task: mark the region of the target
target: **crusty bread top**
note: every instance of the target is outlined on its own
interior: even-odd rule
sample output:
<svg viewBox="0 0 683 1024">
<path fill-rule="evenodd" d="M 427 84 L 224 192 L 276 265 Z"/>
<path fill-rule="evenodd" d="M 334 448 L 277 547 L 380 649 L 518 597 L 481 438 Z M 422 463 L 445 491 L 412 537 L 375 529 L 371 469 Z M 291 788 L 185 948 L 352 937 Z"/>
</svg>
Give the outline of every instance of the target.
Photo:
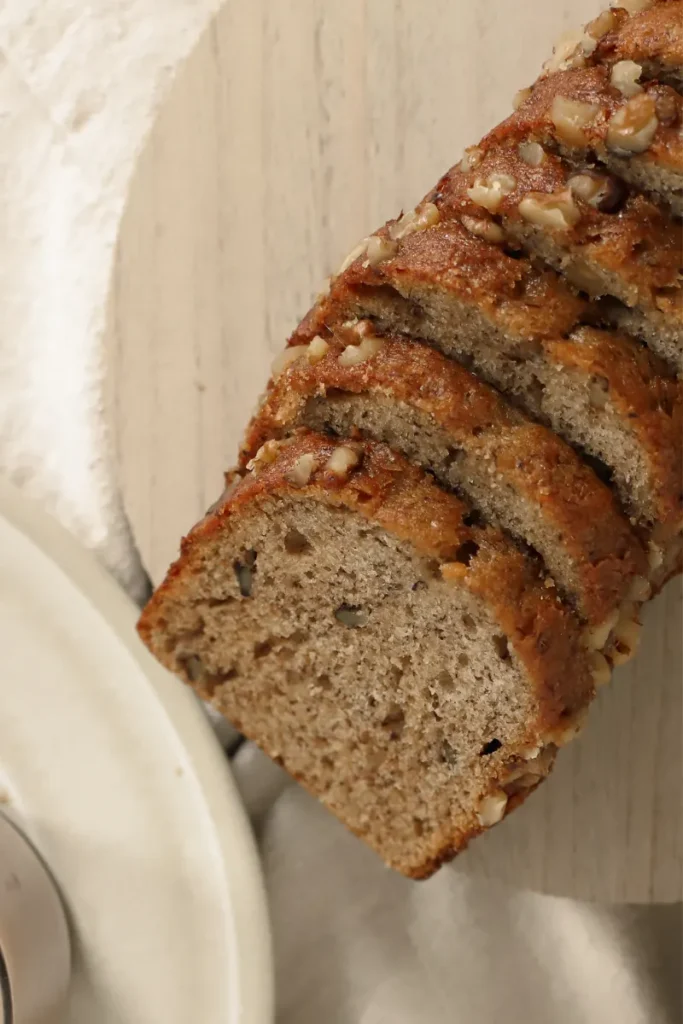
<svg viewBox="0 0 683 1024">
<path fill-rule="evenodd" d="M 328 352 L 313 364 L 303 356 L 271 384 L 269 394 L 247 433 L 241 462 L 244 466 L 267 439 L 282 436 L 283 430 L 298 425 L 307 398 L 335 391 L 379 394 L 427 413 L 472 459 L 493 465 L 503 482 L 532 506 L 538 507 L 542 518 L 559 531 L 562 547 L 574 563 L 581 609 L 590 623 L 602 623 L 626 597 L 633 575 L 647 575 L 645 554 L 610 491 L 572 449 L 547 428 L 527 420 L 492 389 L 462 367 L 424 345 L 396 337 L 383 338 L 380 350 L 356 365 L 345 365 L 339 358 L 347 346 L 357 344 L 360 338 L 353 326 L 327 338 Z"/>
<path fill-rule="evenodd" d="M 622 9 L 613 11 L 613 27 L 599 38 L 596 48 L 591 57 L 594 62 L 612 64 L 622 60 L 631 60 L 643 66 L 646 73 L 659 75 L 668 71 L 680 71 L 683 66 L 683 2 L 679 0 L 662 0 L 630 16 Z"/>
<path fill-rule="evenodd" d="M 624 288 L 627 304 L 661 312 L 677 324 L 683 323 L 683 310 L 681 286 L 681 241 L 680 226 L 651 201 L 641 194 L 624 189 L 624 198 L 613 211 L 602 211 L 575 195 L 571 200 L 579 218 L 557 234 L 563 248 L 579 247 L 591 261 L 615 275 Z M 514 115 L 490 133 L 479 145 L 476 166 L 470 170 L 452 169 L 427 198 L 435 204 L 446 222 L 477 210 L 479 216 L 486 216 L 486 211 L 473 202 L 470 191 L 494 175 L 505 175 L 506 187 L 496 211 L 497 216 L 515 222 L 523 221 L 519 204 L 524 200 L 571 194 L 568 182 L 578 172 L 557 156 L 547 152 L 538 167 L 525 160 L 519 147 L 528 139 L 527 125 L 519 126 Z"/>
<path fill-rule="evenodd" d="M 614 115 L 626 108 L 632 99 L 641 105 L 648 97 L 652 102 L 652 112 L 657 119 L 657 127 L 645 151 L 632 153 L 628 159 L 634 161 L 656 162 L 680 172 L 683 168 L 683 139 L 679 130 L 683 119 L 683 98 L 672 87 L 656 82 L 644 82 L 635 96 L 626 96 L 612 84 L 610 68 L 599 66 L 582 69 L 568 69 L 539 79 L 532 88 L 530 95 L 518 108 L 511 117 L 489 135 L 487 139 L 499 138 L 514 130 L 533 138 L 552 142 L 568 150 L 577 149 L 586 152 L 607 145 L 610 122 Z M 553 116 L 553 104 L 557 97 L 589 105 L 595 109 L 588 113 L 580 131 L 570 132 L 559 130 Z"/>
<path fill-rule="evenodd" d="M 300 432 L 285 442 L 271 442 L 257 458 L 255 469 L 242 478 L 235 476 L 224 495 L 182 542 L 180 556 L 144 611 L 137 629 L 147 644 L 163 625 L 165 600 L 179 598 L 201 565 L 211 560 L 214 543 L 233 518 L 248 514 L 251 503 L 278 498 L 293 500 L 313 498 L 333 506 L 349 509 L 412 545 L 417 552 L 436 561 L 443 578 L 465 587 L 486 603 L 504 631 L 535 687 L 549 742 L 561 741 L 566 727 L 593 697 L 594 687 L 580 624 L 553 592 L 544 586 L 535 566 L 495 528 L 466 525 L 470 509 L 456 497 L 441 490 L 426 474 L 384 445 L 357 441 L 350 444 L 360 462 L 344 476 L 329 469 L 329 461 L 336 450 L 349 446 L 309 432 Z"/>
<path fill-rule="evenodd" d="M 332 282 L 329 295 L 322 297 L 291 336 L 289 344 L 303 344 L 321 331 L 327 323 L 335 323 L 341 310 L 352 308 L 349 297 L 359 290 L 405 283 L 407 292 L 414 285 L 438 288 L 465 304 L 475 306 L 488 318 L 522 341 L 558 337 L 570 331 L 581 318 L 587 307 L 586 302 L 574 294 L 554 271 L 536 266 L 517 252 L 513 257 L 500 246 L 491 244 L 467 230 L 458 218 L 453 217 L 427 230 L 411 234 L 400 240 L 394 257 L 376 266 L 368 265 L 362 254 Z M 481 212 L 472 205 L 471 213 L 481 221 Z M 376 234 L 385 237 L 392 222 Z"/>
</svg>

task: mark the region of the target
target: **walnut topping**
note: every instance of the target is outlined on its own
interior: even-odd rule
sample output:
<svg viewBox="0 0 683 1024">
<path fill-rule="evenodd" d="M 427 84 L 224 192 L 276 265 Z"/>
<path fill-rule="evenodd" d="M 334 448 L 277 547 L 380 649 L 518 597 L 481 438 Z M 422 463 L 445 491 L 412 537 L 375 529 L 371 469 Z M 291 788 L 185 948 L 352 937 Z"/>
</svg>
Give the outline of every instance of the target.
<svg viewBox="0 0 683 1024">
<path fill-rule="evenodd" d="M 588 139 L 584 130 L 595 120 L 601 109 L 598 105 L 565 98 L 561 96 L 555 96 L 550 111 L 550 118 L 555 127 L 559 140 L 573 146 L 588 146 Z"/>
<path fill-rule="evenodd" d="M 642 72 L 642 66 L 630 60 L 624 60 L 616 63 L 613 67 L 611 73 L 611 84 L 624 96 L 628 98 L 636 95 L 642 91 L 642 87 L 638 82 Z"/>
<path fill-rule="evenodd" d="M 501 790 L 489 794 L 489 795 L 483 798 L 479 806 L 478 817 L 480 824 L 484 827 L 489 827 L 501 821 L 504 816 L 508 798 L 506 794 Z"/>
<path fill-rule="evenodd" d="M 600 651 L 605 647 L 612 632 L 619 620 L 619 610 L 615 609 L 602 623 L 592 628 L 586 630 L 584 634 L 584 642 L 589 651 Z"/>
<path fill-rule="evenodd" d="M 586 27 L 586 34 L 597 41 L 615 28 L 616 24 L 614 13 L 610 10 L 606 10 L 599 15 Z"/>
<path fill-rule="evenodd" d="M 337 273 L 337 277 L 342 274 L 360 257 L 365 254 L 369 240 L 365 238 L 355 247 L 351 250 L 342 263 Z"/>
<path fill-rule="evenodd" d="M 636 575 L 632 580 L 628 596 L 631 601 L 640 602 L 646 601 L 651 597 L 652 589 L 650 582 L 642 576 Z"/>
<path fill-rule="evenodd" d="M 581 67 L 585 64 L 585 56 L 581 45 L 584 39 L 583 31 L 572 31 L 562 35 L 553 48 L 553 55 L 543 66 L 545 71 L 553 72 Z"/>
<path fill-rule="evenodd" d="M 480 148 L 473 146 L 466 149 L 460 162 L 460 170 L 467 172 L 476 168 L 479 164 L 483 156 L 483 152 Z"/>
<path fill-rule="evenodd" d="M 560 193 L 549 195 L 542 193 L 532 193 L 525 197 L 519 204 L 519 212 L 523 219 L 535 226 L 552 230 L 567 230 L 577 224 L 580 218 L 580 212 L 573 199 L 570 191 L 566 190 Z"/>
<path fill-rule="evenodd" d="M 461 216 L 461 222 L 466 229 L 472 234 L 489 242 L 496 244 L 502 243 L 505 237 L 502 228 L 493 221 L 484 218 L 480 219 L 466 215 Z"/>
<path fill-rule="evenodd" d="M 316 466 L 316 461 L 314 455 L 310 453 L 306 453 L 298 458 L 291 470 L 286 475 L 286 479 L 295 486 L 302 487 L 307 485 Z"/>
<path fill-rule="evenodd" d="M 359 345 L 350 345 L 345 348 L 340 355 L 338 360 L 341 365 L 347 367 L 358 365 L 375 355 L 380 351 L 384 344 L 384 339 L 368 333 L 361 341 Z"/>
<path fill-rule="evenodd" d="M 360 461 L 360 457 L 358 453 L 352 449 L 346 446 L 341 446 L 336 448 L 327 463 L 325 469 L 335 475 L 341 478 L 347 477 L 350 470 L 356 467 Z"/>
<path fill-rule="evenodd" d="M 248 462 L 247 467 L 249 471 L 254 472 L 262 467 L 272 463 L 277 459 L 278 452 L 282 446 L 282 442 L 275 440 L 269 440 L 262 445 L 258 450 L 253 458 Z"/>
<path fill-rule="evenodd" d="M 582 730 L 586 722 L 587 716 L 587 709 L 584 708 L 579 712 L 566 724 L 559 726 L 546 737 L 546 742 L 552 742 L 558 747 L 565 746 L 576 738 Z"/>
<path fill-rule="evenodd" d="M 642 93 L 628 100 L 628 102 L 614 114 L 609 123 L 607 134 L 607 145 L 613 150 L 622 155 L 645 152 L 649 147 L 657 130 L 658 121 L 654 99 L 648 93 Z"/>
<path fill-rule="evenodd" d="M 642 628 L 641 624 L 635 618 L 622 618 L 614 629 L 614 646 L 610 654 L 613 665 L 620 665 L 630 660 L 636 653 L 639 645 Z"/>
<path fill-rule="evenodd" d="M 514 111 L 517 110 L 528 100 L 532 93 L 532 87 L 527 87 L 522 89 L 521 89 L 514 95 L 512 103 Z"/>
<path fill-rule="evenodd" d="M 518 152 L 522 160 L 531 167 L 538 167 L 544 162 L 546 155 L 542 146 L 535 142 L 524 142 L 519 144 L 518 148 Z"/>
<path fill-rule="evenodd" d="M 401 218 L 389 228 L 389 232 L 392 240 L 397 241 L 411 234 L 425 230 L 438 224 L 440 220 L 440 213 L 435 204 L 428 202 L 413 210 L 403 214 Z"/>
<path fill-rule="evenodd" d="M 390 239 L 375 235 L 370 237 L 367 247 L 367 259 L 368 265 L 374 267 L 392 258 L 396 255 L 398 248 L 397 242 Z"/>
<path fill-rule="evenodd" d="M 308 349 L 306 355 L 308 362 L 313 365 L 319 363 L 325 356 L 329 350 L 329 345 L 321 336 L 315 336 L 308 345 Z"/>
<path fill-rule="evenodd" d="M 598 688 L 608 684 L 611 678 L 611 671 L 609 663 L 603 654 L 597 651 L 590 654 L 589 663 L 595 686 Z"/>
<path fill-rule="evenodd" d="M 272 375 L 277 378 L 295 362 L 308 353 L 308 345 L 302 346 L 294 346 L 287 348 L 275 358 L 271 367 Z"/>
<path fill-rule="evenodd" d="M 624 195 L 624 189 L 615 178 L 593 173 L 582 173 L 571 177 L 567 183 L 572 194 L 602 212 L 613 212 L 620 203 Z"/>
<path fill-rule="evenodd" d="M 473 187 L 468 189 L 467 193 L 474 203 L 486 209 L 492 213 L 496 213 L 500 207 L 504 196 L 510 194 L 516 186 L 516 180 L 511 176 L 503 173 L 499 174 L 495 173 L 488 176 L 485 182 L 477 181 Z"/>
</svg>

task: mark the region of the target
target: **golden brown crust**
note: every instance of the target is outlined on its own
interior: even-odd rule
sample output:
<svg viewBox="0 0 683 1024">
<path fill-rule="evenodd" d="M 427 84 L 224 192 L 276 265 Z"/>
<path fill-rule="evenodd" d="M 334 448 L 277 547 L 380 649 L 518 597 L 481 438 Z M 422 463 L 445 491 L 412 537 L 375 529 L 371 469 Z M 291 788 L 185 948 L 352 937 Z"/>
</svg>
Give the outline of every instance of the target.
<svg viewBox="0 0 683 1024">
<path fill-rule="evenodd" d="M 563 249 L 578 251 L 587 260 L 618 279 L 619 298 L 630 306 L 661 313 L 678 329 L 683 321 L 680 280 L 681 266 L 681 247 L 680 228 L 647 198 L 637 193 L 627 193 L 622 205 L 613 213 L 605 213 L 579 198 L 573 197 L 580 217 L 576 223 L 556 234 Z M 527 132 L 518 126 L 513 116 L 488 135 L 480 146 L 482 157 L 476 168 L 465 172 L 456 167 L 443 179 L 433 200 L 448 220 L 471 212 L 472 200 L 468 192 L 492 175 L 505 174 L 510 183 L 509 190 L 500 199 L 496 215 L 509 226 L 525 225 L 519 206 L 523 199 L 570 194 L 569 181 L 577 172 L 556 156 L 547 152 L 540 166 L 532 166 L 521 157 L 519 146 L 527 140 Z M 486 213 L 479 207 L 479 217 Z"/>
<path fill-rule="evenodd" d="M 683 2 L 679 0 L 668 0 L 668 2 L 659 2 L 629 17 L 623 9 L 615 11 L 614 28 L 600 38 L 591 60 L 610 65 L 622 60 L 631 60 L 641 65 L 648 77 L 666 77 L 667 73 L 676 72 L 678 77 L 683 66 Z"/>
<path fill-rule="evenodd" d="M 611 69 L 600 66 L 591 68 L 560 71 L 540 79 L 534 85 L 530 96 L 499 129 L 495 129 L 488 138 L 504 136 L 512 130 L 554 147 L 585 155 L 595 152 L 603 156 L 608 152 L 607 137 L 611 118 L 628 105 L 630 99 L 611 84 Z M 645 152 L 630 154 L 629 163 L 658 163 L 680 173 L 683 168 L 683 139 L 680 128 L 683 118 L 683 98 L 670 87 L 656 82 L 642 84 L 639 97 L 651 97 L 654 110 L 659 115 L 657 128 Z M 591 105 L 595 110 L 579 133 L 570 140 L 559 136 L 552 116 L 553 106 L 556 97 Z"/>
<path fill-rule="evenodd" d="M 396 256 L 377 266 L 368 266 L 362 256 L 332 282 L 330 293 L 316 304 L 290 338 L 289 344 L 303 344 L 355 308 L 357 297 L 365 289 L 392 287 L 407 298 L 418 285 L 442 290 L 467 307 L 476 307 L 484 319 L 519 338 L 520 342 L 560 336 L 571 330 L 586 310 L 586 303 L 569 289 L 553 270 L 534 266 L 530 260 L 509 255 L 502 247 L 488 243 L 465 229 L 457 216 L 445 216 L 442 223 L 433 228 L 412 234 L 399 241 Z M 481 211 L 470 203 L 470 213 L 481 218 Z M 393 221 L 377 234 L 386 236 Z"/>
<path fill-rule="evenodd" d="M 441 490 L 428 476 L 386 446 L 367 442 L 353 442 L 363 461 L 344 481 L 325 467 L 340 443 L 305 431 L 280 444 L 274 461 L 243 477 L 207 514 L 181 543 L 181 554 L 143 612 L 137 628 L 143 641 L 164 659 L 153 638 L 163 631 L 164 604 L 181 594 L 201 565 L 204 550 L 221 531 L 230 528 L 231 519 L 247 512 L 252 503 L 276 497 L 292 500 L 311 498 L 351 510 L 413 546 L 420 554 L 440 561 L 444 578 L 455 579 L 485 602 L 501 626 L 524 667 L 535 690 L 540 711 L 538 721 L 530 724 L 530 732 L 550 736 L 590 702 L 594 689 L 578 621 L 542 583 L 534 566 L 497 529 L 466 525 L 469 508 L 456 497 Z M 316 464 L 308 483 L 301 487 L 290 481 L 302 456 L 311 454 Z M 468 550 L 468 565 L 458 560 L 464 544 Z"/>
<path fill-rule="evenodd" d="M 581 611 L 589 623 L 602 623 L 625 597 L 633 574 L 647 575 L 646 557 L 611 493 L 569 447 L 547 428 L 526 419 L 471 373 L 426 346 L 396 337 L 388 337 L 378 352 L 358 365 L 346 366 L 338 361 L 347 344 L 357 343 L 354 330 L 342 331 L 328 340 L 329 352 L 313 366 L 304 356 L 272 383 L 265 402 L 247 432 L 241 464 L 245 465 L 267 439 L 282 436 L 301 424 L 307 399 L 335 389 L 354 394 L 369 392 L 413 407 L 432 417 L 436 424 L 449 434 L 455 447 L 462 447 L 475 461 L 493 466 L 503 482 L 531 505 L 539 508 L 542 518 L 562 539 L 562 547 L 575 565 Z"/>
</svg>

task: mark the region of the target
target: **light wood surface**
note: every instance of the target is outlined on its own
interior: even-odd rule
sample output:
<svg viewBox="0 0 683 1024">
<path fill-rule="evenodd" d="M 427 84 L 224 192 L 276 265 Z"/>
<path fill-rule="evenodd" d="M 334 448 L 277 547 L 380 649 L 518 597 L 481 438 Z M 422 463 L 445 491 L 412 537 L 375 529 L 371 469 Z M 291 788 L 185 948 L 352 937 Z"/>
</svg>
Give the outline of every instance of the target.
<svg viewBox="0 0 683 1024">
<path fill-rule="evenodd" d="M 356 241 L 403 206 L 411 206 L 470 143 L 509 111 L 512 94 L 532 79 L 555 38 L 596 11 L 594 0 L 508 4 L 487 0 L 254 0 L 226 3 L 178 77 L 140 159 L 122 226 L 109 310 L 111 410 L 125 505 L 144 564 L 158 583 L 185 532 L 219 493 L 223 471 L 233 462 L 238 438 L 265 382 L 270 362 L 318 289 Z M 472 846 L 449 870 L 470 871 L 550 893 L 607 901 L 671 901 L 682 892 L 681 594 L 674 585 L 648 611 L 644 647 L 636 663 L 618 671 L 613 685 L 601 695 L 584 735 L 560 757 L 554 776 L 523 809 Z"/>
</svg>

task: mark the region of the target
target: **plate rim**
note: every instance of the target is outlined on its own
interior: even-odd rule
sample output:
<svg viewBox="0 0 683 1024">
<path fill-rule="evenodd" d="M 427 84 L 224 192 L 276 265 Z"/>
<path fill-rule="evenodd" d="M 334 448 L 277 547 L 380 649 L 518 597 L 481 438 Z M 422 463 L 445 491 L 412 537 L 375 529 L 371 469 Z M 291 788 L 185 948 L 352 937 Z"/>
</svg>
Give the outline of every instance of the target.
<svg viewBox="0 0 683 1024">
<path fill-rule="evenodd" d="M 140 610 L 91 551 L 84 546 L 52 516 L 5 478 L 0 475 L 0 517 L 24 535 L 50 560 L 54 563 L 101 617 L 131 658 L 135 661 L 186 754 L 198 781 L 206 813 L 212 823 L 221 860 L 220 872 L 234 915 L 236 937 L 247 928 L 256 939 L 247 951 L 237 938 L 234 946 L 240 999 L 238 1014 L 239 1024 L 270 1024 L 274 1018 L 274 969 L 272 939 L 265 883 L 256 842 L 246 810 L 227 759 L 199 702 L 192 691 L 182 684 L 170 685 L 174 677 L 157 662 L 138 639 L 135 629 Z M 231 812 L 230 822 L 222 812 L 228 804 Z"/>
</svg>

